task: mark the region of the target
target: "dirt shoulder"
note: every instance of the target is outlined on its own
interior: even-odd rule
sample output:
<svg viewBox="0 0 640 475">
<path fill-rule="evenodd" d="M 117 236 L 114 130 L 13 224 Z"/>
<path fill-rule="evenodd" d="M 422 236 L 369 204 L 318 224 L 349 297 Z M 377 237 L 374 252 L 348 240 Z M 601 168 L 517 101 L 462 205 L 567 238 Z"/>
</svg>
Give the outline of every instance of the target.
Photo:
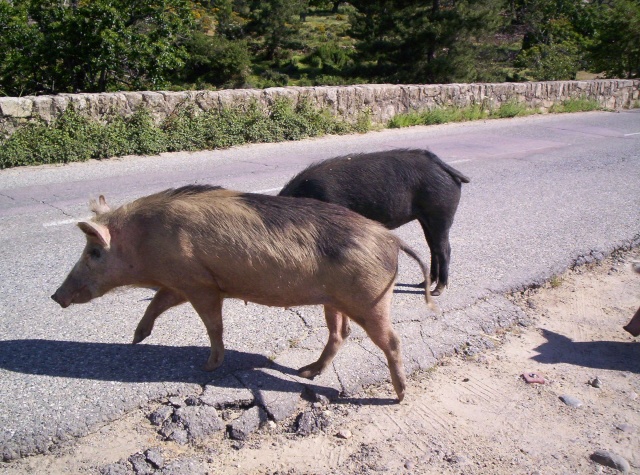
<svg viewBox="0 0 640 475">
<path fill-rule="evenodd" d="M 631 271 L 631 262 L 640 260 L 640 249 L 629 252 L 618 254 L 596 265 L 584 266 L 552 280 L 546 287 L 512 297 L 530 317 L 531 325 L 517 327 L 489 337 L 496 345 L 483 353 L 450 356 L 429 372 L 413 375 L 408 385 L 408 393 L 403 404 L 386 404 L 391 395 L 389 384 L 369 388 L 357 398 L 343 403 L 316 402 L 300 408 L 305 419 L 291 419 L 278 424 L 266 423 L 245 441 L 232 441 L 219 433 L 196 446 L 163 441 L 146 417 L 154 406 L 145 407 L 87 437 L 47 455 L 32 457 L 1 466 L 2 473 L 145 473 L 314 474 L 355 473 L 496 474 L 619 473 L 590 459 L 593 453 L 601 449 L 622 457 L 629 465 L 628 473 L 640 473 L 640 342 L 622 330 L 640 304 L 640 276 Z M 162 457 L 162 469 L 155 470 L 150 463 L 136 465 L 126 461 L 130 456 L 150 448 Z M 544 376 L 545 384 L 527 384 L 521 376 L 525 372 Z M 579 401 L 580 407 L 573 407 L 560 400 L 567 395 Z M 221 415 L 228 420 L 236 416 L 231 409 Z"/>
</svg>

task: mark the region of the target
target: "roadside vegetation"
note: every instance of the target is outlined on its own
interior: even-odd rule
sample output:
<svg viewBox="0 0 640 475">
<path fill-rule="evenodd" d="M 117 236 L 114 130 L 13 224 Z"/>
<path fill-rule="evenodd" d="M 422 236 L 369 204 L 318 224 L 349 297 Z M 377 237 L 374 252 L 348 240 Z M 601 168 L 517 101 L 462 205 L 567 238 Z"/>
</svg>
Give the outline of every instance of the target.
<svg viewBox="0 0 640 475">
<path fill-rule="evenodd" d="M 531 108 L 514 100 L 504 103 L 499 107 L 494 109 L 485 104 L 475 104 L 465 107 L 451 107 L 412 112 L 396 115 L 386 124 L 390 128 L 398 128 L 419 125 L 430 125 L 477 120 L 519 117 L 541 113 L 538 109 Z M 598 110 L 603 110 L 597 101 L 584 98 L 571 99 L 552 105 L 549 112 L 553 113 L 572 112 L 580 112 Z"/>
<path fill-rule="evenodd" d="M 4 140 L 0 140 L 0 169 L 19 166 L 74 162 L 128 155 L 144 155 L 180 151 L 211 150 L 249 143 L 276 142 L 333 134 L 365 133 L 373 128 L 369 111 L 363 111 L 353 122 L 334 116 L 328 111 L 316 108 L 307 101 L 294 106 L 290 100 L 281 98 L 265 109 L 254 102 L 245 107 L 228 108 L 220 111 L 200 112 L 190 109 L 181 109 L 157 125 L 148 109 L 141 109 L 129 117 L 113 116 L 102 122 L 87 118 L 71 106 L 57 119 L 48 124 L 43 122 L 29 123 Z M 495 110 L 479 104 L 463 108 L 453 107 L 398 114 L 385 125 L 390 128 L 437 124 L 497 118 L 507 118 L 540 113 L 515 101 L 508 101 Z M 577 112 L 601 109 L 597 102 L 585 99 L 570 99 L 552 107 L 550 112 Z"/>
<path fill-rule="evenodd" d="M 165 0 L 158 2 L 130 2 L 122 0 L 0 0 L 0 95 L 13 96 L 130 90 L 176 90 L 297 85 L 338 85 L 358 83 L 419 83 L 490 82 L 575 79 L 578 73 L 613 78 L 632 78 L 640 75 L 640 2 L 636 0 L 582 1 L 544 0 L 358 0 L 347 2 L 332 0 Z"/>
<path fill-rule="evenodd" d="M 288 99 L 279 99 L 269 108 L 261 108 L 256 102 L 244 107 L 230 108 L 219 111 L 197 113 L 188 109 L 180 110 L 159 124 L 155 123 L 150 113 L 143 108 L 129 117 L 114 116 L 102 123 L 87 118 L 70 107 L 57 119 L 49 124 L 38 122 L 27 124 L 5 140 L 0 140 L 0 169 L 18 166 L 82 161 L 134 154 L 140 155 L 179 151 L 189 151 L 222 148 L 248 143 L 273 142 L 299 139 L 327 134 L 343 134 L 368 131 L 371 126 L 369 114 L 365 111 L 354 121 L 347 121 L 331 115 L 328 111 L 315 108 L 308 102 L 302 102 L 295 106 Z"/>
<path fill-rule="evenodd" d="M 133 90 L 184 90 L 282 86 L 343 85 L 359 83 L 430 83 L 565 80 L 581 77 L 640 77 L 640 1 L 630 0 L 567 2 L 563 0 L 356 0 L 348 2 L 333 0 L 163 0 L 159 2 L 132 2 L 117 0 L 0 0 L 0 95 L 11 96 Z M 296 106 L 281 100 L 265 111 L 255 104 L 209 113 L 181 110 L 157 125 L 148 111 L 140 110 L 128 118 L 114 117 L 95 123 L 70 109 L 51 124 L 40 122 L 26 124 L 9 137 L 0 137 L 0 168 L 48 163 L 61 163 L 125 155 L 219 148 L 251 142 L 269 142 L 332 134 L 363 132 L 372 127 L 366 110 L 354 124 L 304 103 Z M 485 104 L 414 112 L 394 117 L 388 127 L 400 127 L 523 115 L 537 113 L 512 100 L 493 110 Z M 552 113 L 598 109 L 595 103 L 580 99 L 553 106 Z"/>
</svg>

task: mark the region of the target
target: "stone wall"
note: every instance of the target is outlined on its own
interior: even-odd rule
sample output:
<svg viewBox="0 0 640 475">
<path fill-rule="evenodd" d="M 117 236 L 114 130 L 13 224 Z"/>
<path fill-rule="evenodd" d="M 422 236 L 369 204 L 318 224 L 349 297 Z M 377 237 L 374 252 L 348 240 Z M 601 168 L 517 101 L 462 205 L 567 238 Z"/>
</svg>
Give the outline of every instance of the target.
<svg viewBox="0 0 640 475">
<path fill-rule="evenodd" d="M 384 123 L 397 114 L 415 110 L 455 105 L 464 106 L 480 103 L 496 108 L 506 101 L 515 100 L 545 112 L 553 104 L 567 99 L 584 97 L 596 100 L 602 106 L 609 109 L 637 107 L 640 101 L 640 80 L 590 80 L 517 83 L 492 83 L 432 85 L 367 85 L 269 88 L 262 90 L 254 89 L 210 91 L 158 92 L 130 92 L 83 94 L 63 94 L 52 96 L 29 96 L 18 98 L 6 97 L 0 98 L 0 133 L 10 134 L 23 123 L 38 118 L 48 122 L 56 118 L 71 104 L 78 110 L 99 121 L 109 114 L 129 115 L 139 108 L 145 107 L 151 111 L 157 121 L 161 121 L 179 107 L 192 106 L 204 111 L 231 106 L 245 105 L 254 100 L 266 105 L 279 97 L 287 97 L 295 102 L 306 99 L 348 119 L 355 119 L 363 110 L 369 110 L 374 123 Z"/>
</svg>

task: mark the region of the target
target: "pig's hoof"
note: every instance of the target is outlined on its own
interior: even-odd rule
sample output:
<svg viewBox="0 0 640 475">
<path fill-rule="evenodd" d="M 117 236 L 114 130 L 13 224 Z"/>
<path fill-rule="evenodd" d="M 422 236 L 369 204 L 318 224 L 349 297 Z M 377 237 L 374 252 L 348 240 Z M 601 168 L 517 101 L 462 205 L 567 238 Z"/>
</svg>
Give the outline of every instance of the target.
<svg viewBox="0 0 640 475">
<path fill-rule="evenodd" d="M 313 363 L 311 364 L 303 367 L 298 370 L 298 375 L 301 377 L 308 379 L 312 379 L 316 376 L 320 374 L 322 370 L 318 368 L 317 363 Z"/>
<path fill-rule="evenodd" d="M 220 361 L 212 361 L 214 362 L 208 361 L 203 365 L 202 369 L 205 371 L 209 372 L 213 371 L 222 365 L 222 360 L 218 360 Z"/>
<path fill-rule="evenodd" d="M 633 336 L 636 337 L 640 335 L 640 331 L 633 331 L 628 324 L 622 328 Z"/>
<path fill-rule="evenodd" d="M 136 329 L 132 343 L 136 344 L 142 341 L 148 337 L 151 333 L 151 332 L 145 329 Z"/>
<path fill-rule="evenodd" d="M 438 283 L 434 289 L 430 292 L 431 296 L 439 296 L 443 293 L 446 288 L 446 285 L 441 283 Z"/>
</svg>

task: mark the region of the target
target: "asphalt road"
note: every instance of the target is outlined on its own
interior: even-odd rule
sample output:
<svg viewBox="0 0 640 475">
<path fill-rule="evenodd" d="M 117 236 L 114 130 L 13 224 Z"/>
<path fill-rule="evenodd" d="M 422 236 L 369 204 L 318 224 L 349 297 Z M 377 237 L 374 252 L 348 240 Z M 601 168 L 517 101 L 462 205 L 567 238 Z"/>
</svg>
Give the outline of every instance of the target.
<svg viewBox="0 0 640 475">
<path fill-rule="evenodd" d="M 394 324 L 402 336 L 408 372 L 427 367 L 452 349 L 487 342 L 486 335 L 522 317 L 502 296 L 505 292 L 536 285 L 575 264 L 606 255 L 617 248 L 640 244 L 640 110 L 617 113 L 600 112 L 534 117 L 373 132 L 365 135 L 323 138 L 291 143 L 251 145 L 222 151 L 168 154 L 158 157 L 131 157 L 79 164 L 0 170 L 0 444 L 5 460 L 48 450 L 57 441 L 82 435 L 136 407 L 166 395 L 200 393 L 206 383 L 223 389 L 223 379 L 232 373 L 252 388 L 252 371 L 266 366 L 255 389 L 286 405 L 282 409 L 267 408 L 274 419 L 286 416 L 296 404 L 301 387 L 292 376 L 294 369 L 317 358 L 326 335 L 320 308 L 274 309 L 233 301 L 225 302 L 225 342 L 228 349 L 224 366 L 214 374 L 198 369 L 208 356 L 208 340 L 201 321 L 188 304 L 172 310 L 158 320 L 153 335 L 140 345 L 128 344 L 152 294 L 149 290 L 130 289 L 114 292 L 93 302 L 63 310 L 49 298 L 75 262 L 84 246 L 84 237 L 73 223 L 88 216 L 87 199 L 104 194 L 112 205 L 122 204 L 136 197 L 189 183 L 210 183 L 245 191 L 276 193 L 288 178 L 313 161 L 342 154 L 408 147 L 428 148 L 473 179 L 465 187 L 451 237 L 452 250 L 451 287 L 437 300 L 444 313 L 438 317 L 428 312 L 420 295 L 411 286 L 398 286 L 394 302 Z M 357 331 L 338 355 L 331 371 L 312 382 L 312 391 L 351 394 L 364 384 L 389 378 L 381 352 Z M 396 231 L 427 259 L 429 253 L 418 225 L 412 223 Z M 399 282 L 406 285 L 420 281 L 419 271 L 412 261 L 402 258 Z"/>
</svg>

